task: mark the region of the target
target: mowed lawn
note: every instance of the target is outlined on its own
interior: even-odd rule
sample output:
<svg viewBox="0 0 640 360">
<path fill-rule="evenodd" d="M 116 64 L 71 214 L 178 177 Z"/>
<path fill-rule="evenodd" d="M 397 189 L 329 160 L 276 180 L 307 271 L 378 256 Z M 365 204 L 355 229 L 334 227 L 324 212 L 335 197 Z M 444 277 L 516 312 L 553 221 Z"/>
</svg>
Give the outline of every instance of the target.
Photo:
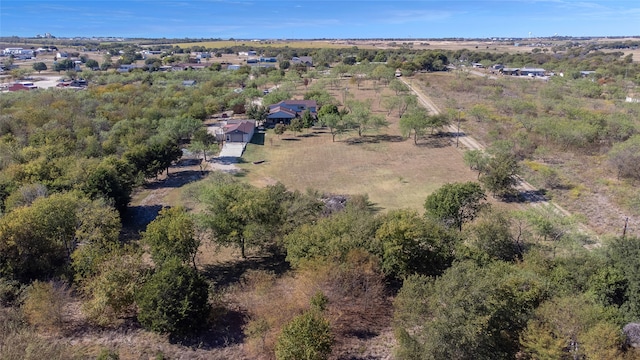
<svg viewBox="0 0 640 360">
<path fill-rule="evenodd" d="M 372 202 L 383 211 L 400 208 L 422 209 L 426 196 L 445 183 L 475 180 L 477 175 L 468 169 L 462 161 L 462 151 L 452 146 L 449 139 L 438 139 L 427 145 L 415 146 L 412 140 L 405 140 L 394 134 L 388 139 L 379 140 L 372 136 L 363 137 L 362 142 L 358 141 L 357 133 L 346 135 L 332 143 L 331 135 L 327 129 L 317 128 L 293 135 L 290 131 L 279 137 L 271 131 L 265 134 L 264 145 L 249 144 L 243 158 L 245 162 L 239 166 L 246 171 L 245 179 L 254 185 L 261 186 L 282 182 L 287 188 L 301 190 L 312 189 L 331 194 L 367 194 Z M 265 161 L 258 164 L 253 164 L 257 161 Z"/>
</svg>

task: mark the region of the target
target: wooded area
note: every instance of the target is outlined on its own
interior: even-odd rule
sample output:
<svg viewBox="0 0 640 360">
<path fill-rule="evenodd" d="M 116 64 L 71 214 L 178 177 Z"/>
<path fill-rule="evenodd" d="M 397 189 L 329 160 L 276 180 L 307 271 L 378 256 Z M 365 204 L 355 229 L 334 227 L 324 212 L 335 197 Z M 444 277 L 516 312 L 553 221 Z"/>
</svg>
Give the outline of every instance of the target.
<svg viewBox="0 0 640 360">
<path fill-rule="evenodd" d="M 51 89 L 0 93 L 0 359 L 175 358 L 300 359 L 370 359 L 388 356 L 404 359 L 636 359 L 640 316 L 640 238 L 636 228 L 623 235 L 618 224 L 595 228 L 588 216 L 565 216 L 550 206 L 529 204 L 515 188 L 519 174 L 575 212 L 598 191 L 610 197 L 617 210 L 640 217 L 640 133 L 639 104 L 623 101 L 640 83 L 640 64 L 622 53 L 605 53 L 595 48 L 566 46 L 551 51 L 514 54 L 475 51 L 265 48 L 265 56 L 278 56 L 281 64 L 292 56 L 313 56 L 315 67 L 264 68 L 244 66 L 232 72 L 213 66 L 203 70 L 160 72 L 152 67 L 125 73 L 86 70 L 66 74 L 90 81 L 86 90 Z M 367 187 L 357 194 L 328 194 L 324 188 L 297 191 L 278 181 L 260 187 L 249 183 L 242 171 L 232 174 L 206 169 L 218 145 L 207 129 L 213 118 L 228 111 L 261 121 L 267 117 L 267 105 L 291 98 L 315 99 L 320 106 L 316 123 L 308 113 L 288 125 L 266 130 L 261 136 L 285 137 L 290 143 L 303 142 L 316 131 L 326 131 L 325 147 L 344 142 L 358 146 L 369 141 L 409 141 L 410 148 L 429 147 L 443 137 L 453 147 L 456 139 L 443 127 L 461 121 L 465 133 L 486 143 L 488 149 L 458 153 L 477 174 L 479 180 L 448 183 L 420 200 L 422 208 L 383 208 L 369 199 Z M 193 182 L 183 185 L 172 206 L 156 209 L 153 217 L 141 219 L 131 205 L 132 196 L 161 184 L 187 152 L 203 164 Z M 470 73 L 471 62 L 545 66 L 559 74 L 545 81 Z M 397 69 L 420 85 L 442 109 L 443 114 L 431 114 L 395 75 Z M 136 334 L 132 343 L 91 341 L 106 334 Z M 363 99 L 350 95 L 360 88 L 374 89 L 375 98 Z M 202 261 L 204 252 L 209 256 L 233 255 L 229 262 Z M 178 56 L 190 49 L 161 48 Z M 195 80 L 198 86 L 184 86 L 184 80 Z M 583 78 L 580 70 L 596 71 Z M 232 47 L 211 52 L 238 51 Z"/>
</svg>

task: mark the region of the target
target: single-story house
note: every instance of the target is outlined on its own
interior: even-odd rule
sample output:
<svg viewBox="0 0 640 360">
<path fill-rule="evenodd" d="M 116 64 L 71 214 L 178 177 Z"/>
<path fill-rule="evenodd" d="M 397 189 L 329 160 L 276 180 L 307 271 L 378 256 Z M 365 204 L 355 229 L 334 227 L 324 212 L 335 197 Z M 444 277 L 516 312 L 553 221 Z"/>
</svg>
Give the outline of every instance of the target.
<svg viewBox="0 0 640 360">
<path fill-rule="evenodd" d="M 32 83 L 28 83 L 25 82 L 21 83 L 16 83 L 12 84 L 7 87 L 7 91 L 11 92 L 25 90 L 30 90 L 37 89 L 37 87 Z"/>
<path fill-rule="evenodd" d="M 129 72 L 136 68 L 137 68 L 137 66 L 133 64 L 121 64 L 117 70 L 118 72 L 123 73 Z"/>
<path fill-rule="evenodd" d="M 580 71 L 580 75 L 583 77 L 588 77 L 588 76 L 596 73 L 596 71 L 586 70 L 584 71 Z"/>
<path fill-rule="evenodd" d="M 542 68 L 521 68 L 520 71 L 520 75 L 523 76 L 536 76 L 541 77 L 545 75 L 546 70 Z"/>
<path fill-rule="evenodd" d="M 254 134 L 256 128 L 256 124 L 255 120 L 238 120 L 240 121 L 229 120 L 224 128 L 225 142 L 235 142 L 246 143 L 250 142 Z"/>
<path fill-rule="evenodd" d="M 303 64 L 307 66 L 313 66 L 313 60 L 311 56 L 301 56 L 299 57 L 292 57 L 291 62 L 293 64 Z"/>
<path fill-rule="evenodd" d="M 183 86 L 187 87 L 191 87 L 196 85 L 197 81 L 195 80 L 184 80 L 182 83 Z"/>
<path fill-rule="evenodd" d="M 286 125 L 290 124 L 291 120 L 295 118 L 301 117 L 304 112 L 308 110 L 313 118 L 317 118 L 317 112 L 318 108 L 316 100 L 285 100 L 269 106 L 269 113 L 266 119 L 265 125 L 269 127 L 275 126 L 275 124 L 282 123 Z"/>
<path fill-rule="evenodd" d="M 499 70 L 501 74 L 506 75 L 519 75 L 520 68 L 511 68 L 503 67 L 503 68 Z"/>
</svg>

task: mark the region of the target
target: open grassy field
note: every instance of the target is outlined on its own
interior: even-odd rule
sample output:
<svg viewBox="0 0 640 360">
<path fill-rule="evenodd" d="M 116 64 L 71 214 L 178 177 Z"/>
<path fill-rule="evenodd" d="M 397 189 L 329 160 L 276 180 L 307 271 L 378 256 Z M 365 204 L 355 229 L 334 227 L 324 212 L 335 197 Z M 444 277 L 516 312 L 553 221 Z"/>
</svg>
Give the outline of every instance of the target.
<svg viewBox="0 0 640 360">
<path fill-rule="evenodd" d="M 332 143 L 329 130 L 315 129 L 298 137 L 288 133 L 279 138 L 271 131 L 266 134 L 265 145 L 249 145 L 244 157 L 247 162 L 240 166 L 246 170 L 246 179 L 251 183 L 257 185 L 266 185 L 280 181 L 289 188 L 303 191 L 308 188 L 335 194 L 368 194 L 369 198 L 375 205 L 383 210 L 402 208 L 422 209 L 426 196 L 445 183 L 452 182 L 475 180 L 476 175 L 465 166 L 462 160 L 462 153 L 450 145 L 448 140 L 443 141 L 446 145 L 442 147 L 422 146 L 415 146 L 411 140 L 401 140 L 397 137 L 390 136 L 391 140 L 383 140 L 384 136 L 367 136 L 360 144 L 357 137 L 344 138 Z M 252 161 L 265 160 L 260 164 L 252 164 Z"/>
<path fill-rule="evenodd" d="M 350 88 L 348 97 L 357 100 L 371 99 L 372 113 L 385 115 L 389 125 L 376 133 L 366 134 L 360 139 L 355 131 L 338 137 L 334 143 L 328 128 L 309 129 L 302 133 L 287 132 L 279 137 L 270 130 L 257 142 L 263 145 L 249 144 L 243 158 L 245 162 L 239 165 L 245 172 L 246 180 L 255 185 L 261 186 L 281 182 L 289 188 L 303 191 L 311 189 L 334 194 L 367 194 L 372 202 L 383 210 L 410 207 L 421 211 L 426 196 L 445 183 L 475 180 L 477 175 L 465 165 L 462 159 L 462 149 L 457 149 L 446 135 L 421 139 L 416 147 L 411 139 L 406 139 L 399 135 L 397 112 L 388 113 L 381 105 L 380 97 L 393 95 L 392 90 L 385 88 L 378 92 L 374 90 L 372 82 L 366 81 L 359 88 L 345 81 L 338 89 Z M 336 99 L 342 101 L 341 90 L 329 89 Z M 252 164 L 257 161 L 265 161 L 259 164 Z"/>
</svg>

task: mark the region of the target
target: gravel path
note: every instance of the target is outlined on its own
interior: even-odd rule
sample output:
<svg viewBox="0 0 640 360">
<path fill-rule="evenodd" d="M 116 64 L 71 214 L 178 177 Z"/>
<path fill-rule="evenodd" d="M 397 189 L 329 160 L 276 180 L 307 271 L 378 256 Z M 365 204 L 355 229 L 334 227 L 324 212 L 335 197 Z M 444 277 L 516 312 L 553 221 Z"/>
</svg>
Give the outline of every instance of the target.
<svg viewBox="0 0 640 360">
<path fill-rule="evenodd" d="M 562 216 L 571 216 L 570 212 L 559 205 L 550 201 L 537 189 L 519 176 L 517 176 L 517 183 L 516 188 L 525 201 L 533 206 L 542 207 L 550 207 L 558 214 Z M 422 105 L 434 114 L 440 114 L 441 112 L 429 97 L 425 95 L 423 91 L 418 86 L 414 86 L 411 81 L 404 78 L 399 79 L 415 94 Z M 451 133 L 456 134 L 456 139 L 466 148 L 470 150 L 485 150 L 485 146 L 476 140 L 468 136 L 463 132 L 459 132 L 457 126 L 449 125 L 444 128 Z M 579 231 L 583 233 L 595 234 L 583 224 L 579 224 Z M 601 245 L 598 242 L 597 246 Z"/>
</svg>

